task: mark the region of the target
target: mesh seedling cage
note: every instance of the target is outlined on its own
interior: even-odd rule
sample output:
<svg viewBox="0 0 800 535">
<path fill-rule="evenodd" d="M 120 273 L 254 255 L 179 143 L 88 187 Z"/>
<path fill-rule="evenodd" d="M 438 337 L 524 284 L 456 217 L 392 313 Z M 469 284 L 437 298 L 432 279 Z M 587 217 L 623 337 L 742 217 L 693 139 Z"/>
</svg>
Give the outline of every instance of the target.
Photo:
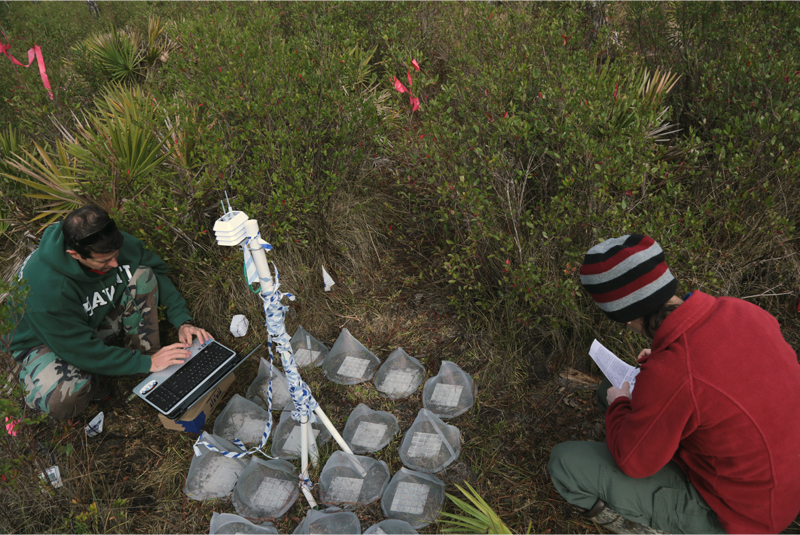
<svg viewBox="0 0 800 535">
<path fill-rule="evenodd" d="M 270 362 L 261 357 L 257 375 L 255 379 L 248 389 L 245 398 L 266 410 L 268 407 L 270 375 Z M 285 376 L 278 368 L 273 366 L 272 373 L 272 410 L 282 410 L 292 401 L 289 392 L 288 382 Z"/>
<path fill-rule="evenodd" d="M 406 521 L 415 529 L 420 529 L 435 521 L 441 511 L 445 496 L 445 485 L 441 480 L 430 474 L 401 468 L 391 480 L 384 493 L 381 500 L 382 509 L 387 518 Z"/>
<path fill-rule="evenodd" d="M 444 469 L 458 458 L 460 451 L 460 431 L 454 426 L 446 424 L 434 414 L 426 409 L 421 409 L 416 419 L 405 435 L 399 449 L 400 458 L 405 466 L 412 469 L 430 473 L 435 473 Z"/>
<path fill-rule="evenodd" d="M 271 523 L 267 522 L 257 525 L 242 517 L 234 514 L 213 512 L 210 524 L 210 535 L 239 534 L 249 534 L 258 535 L 263 534 L 278 535 L 278 531 Z"/>
<path fill-rule="evenodd" d="M 248 465 L 241 474 L 232 494 L 232 500 L 234 507 L 239 515 L 250 518 L 273 519 L 282 516 L 299 498 L 298 477 L 290 463 L 282 460 L 274 460 L 266 461 L 252 456 Z"/>
<path fill-rule="evenodd" d="M 214 434 L 231 441 L 238 438 L 245 444 L 257 444 L 261 439 L 265 428 L 272 420 L 271 414 L 254 403 L 235 393 L 221 413 L 216 418 L 213 429 Z M 228 451 L 238 451 L 238 449 Z"/>
<path fill-rule="evenodd" d="M 360 523 L 357 516 L 351 512 L 345 512 L 336 510 L 330 511 L 319 511 L 311 509 L 293 532 L 293 534 L 299 535 L 324 534 L 350 534 L 361 535 L 361 530 Z"/>
<path fill-rule="evenodd" d="M 351 335 L 345 327 L 328 354 L 321 366 L 327 378 L 336 383 L 346 385 L 358 384 L 370 380 L 380 365 L 380 360 L 370 351 Z"/>
<path fill-rule="evenodd" d="M 281 415 L 278 423 L 273 432 L 271 455 L 274 457 L 279 457 L 283 459 L 296 459 L 300 457 L 301 449 L 301 430 L 300 423 L 291 418 L 291 413 L 293 406 L 289 405 Z M 318 420 L 310 425 L 309 444 L 309 453 L 318 454 L 318 448 L 327 443 L 331 438 L 330 432 Z"/>
<path fill-rule="evenodd" d="M 327 461 L 321 473 L 319 481 L 320 499 L 321 503 L 336 505 L 342 507 L 351 507 L 364 506 L 379 500 L 391 477 L 387 463 L 368 457 L 351 454 L 341 451 L 335 451 Z"/>
<path fill-rule="evenodd" d="M 422 383 L 425 375 L 424 367 L 417 359 L 408 355 L 402 348 L 398 348 L 390 354 L 375 374 L 374 381 L 377 390 L 386 397 L 393 399 L 398 399 L 407 397 L 414 393 Z"/>
<path fill-rule="evenodd" d="M 449 361 L 442 361 L 439 374 L 427 380 L 423 389 L 423 406 L 441 418 L 452 418 L 460 415 L 469 410 L 473 405 L 477 391 L 473 378 L 454 363 Z"/>
<path fill-rule="evenodd" d="M 184 493 L 190 498 L 197 500 L 204 500 L 214 498 L 227 498 L 231 493 L 241 473 L 247 465 L 247 459 L 239 458 L 229 458 L 203 447 L 198 447 L 197 451 L 201 454 L 193 456 L 184 487 Z M 204 432 L 200 436 L 200 441 L 205 441 L 222 451 L 238 451 L 238 448 L 223 438 Z"/>
<path fill-rule="evenodd" d="M 318 340 L 312 336 L 300 325 L 292 338 L 290 342 L 294 355 L 295 362 L 298 367 L 304 367 L 312 365 L 319 366 L 328 354 L 328 348 Z"/>
<path fill-rule="evenodd" d="M 383 411 L 374 411 L 364 404 L 359 404 L 349 416 L 342 433 L 343 437 L 354 453 L 372 453 L 383 449 L 399 431 L 399 425 L 396 417 L 390 413 Z"/>
</svg>

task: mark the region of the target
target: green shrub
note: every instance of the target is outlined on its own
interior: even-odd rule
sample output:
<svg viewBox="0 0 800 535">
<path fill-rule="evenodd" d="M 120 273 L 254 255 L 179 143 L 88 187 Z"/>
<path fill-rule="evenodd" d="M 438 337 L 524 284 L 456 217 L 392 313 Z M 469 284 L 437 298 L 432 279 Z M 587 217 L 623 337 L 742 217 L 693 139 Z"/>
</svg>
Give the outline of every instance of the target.
<svg viewBox="0 0 800 535">
<path fill-rule="evenodd" d="M 30 467 L 36 456 L 29 448 L 29 442 L 32 426 L 43 420 L 46 416 L 39 414 L 32 414 L 23 401 L 23 390 L 13 371 L 14 360 L 10 352 L 8 340 L 13 335 L 18 321 L 24 310 L 24 301 L 28 290 L 27 283 L 14 280 L 10 282 L 0 281 L 0 475 L 0 486 L 4 493 L 23 493 L 26 477 L 20 477 L 22 473 L 30 477 Z M 6 427 L 12 423 L 12 428 Z"/>
<path fill-rule="evenodd" d="M 577 270 L 587 249 L 604 238 L 635 232 L 652 234 L 664 247 L 673 269 L 689 287 L 716 293 L 760 293 L 725 277 L 722 250 L 731 247 L 752 261 L 773 251 L 783 275 L 769 278 L 785 289 L 797 284 L 788 237 L 796 232 L 798 191 L 791 173 L 797 163 L 796 82 L 778 56 L 759 62 L 763 71 L 747 83 L 768 85 L 755 90 L 748 105 L 705 111 L 712 94 L 686 97 L 696 79 L 679 54 L 663 54 L 659 63 L 648 53 L 656 37 L 662 50 L 674 46 L 674 32 L 652 32 L 653 20 L 674 21 L 681 36 L 702 25 L 698 18 L 722 26 L 731 20 L 715 13 L 745 11 L 737 22 L 751 24 L 760 17 L 778 23 L 768 8 L 677 4 L 673 20 L 669 10 L 650 4 L 631 6 L 621 48 L 608 51 L 611 27 L 592 28 L 584 11 L 568 5 L 514 5 L 499 7 L 481 4 L 456 7 L 435 22 L 437 54 L 448 58 L 438 69 L 412 74 L 423 103 L 418 125 L 402 137 L 404 169 L 398 182 L 414 213 L 414 234 L 428 236 L 443 274 L 452 286 L 452 300 L 464 314 L 479 315 L 525 346 L 547 341 L 551 348 L 585 347 L 597 327 L 587 317 L 601 318 L 580 289 Z M 730 86 L 743 84 L 746 62 L 730 49 L 746 48 L 768 57 L 771 51 L 758 32 L 743 43 L 724 48 L 716 42 L 695 42 L 695 50 L 713 49 L 727 67 L 712 70 Z M 797 57 L 791 16 L 777 33 L 788 40 L 782 58 Z M 715 128 L 702 127 L 705 114 L 724 117 L 726 123 Z M 674 73 L 672 79 L 643 84 L 657 70 Z M 395 58 L 421 54 L 398 45 L 392 50 Z M 652 19 L 647 25 L 635 21 L 643 12 Z M 681 75 L 670 96 L 665 93 Z"/>
<path fill-rule="evenodd" d="M 83 120 L 75 120 L 75 134 L 64 126 L 57 125 L 66 141 L 57 140 L 53 150 L 35 143 L 37 154 L 22 150 L 5 160 L 6 165 L 14 171 L 1 176 L 26 186 L 36 193 L 24 193 L 26 197 L 41 201 L 34 209 L 39 212 L 31 221 L 46 217 L 49 224 L 81 205 L 92 202 L 109 211 L 117 211 L 124 195 L 131 195 L 172 153 L 164 147 L 171 133 L 158 132 L 160 116 L 155 100 L 150 93 L 139 88 L 128 88 L 119 85 L 110 87 L 96 100 L 97 112 L 84 115 Z"/>
<path fill-rule="evenodd" d="M 22 152 L 20 144 L 21 140 L 18 130 L 9 124 L 4 130 L 0 130 L 0 182 L 4 193 L 1 197 L 0 202 L 0 235 L 4 234 L 9 227 L 9 223 L 4 214 L 9 213 L 8 204 L 13 202 L 12 198 L 16 198 L 23 193 L 23 186 L 18 183 L 7 178 L 5 174 L 9 173 L 14 169 L 7 164 L 5 160 L 14 154 L 18 154 Z"/>
<path fill-rule="evenodd" d="M 424 260 L 414 264 L 433 280 L 442 281 L 461 314 L 495 326 L 520 348 L 540 345 L 571 353 L 594 337 L 602 318 L 580 288 L 577 270 L 587 249 L 606 237 L 632 232 L 651 233 L 665 248 L 672 267 L 686 286 L 720 294 L 757 295 L 784 291 L 798 285 L 794 242 L 798 220 L 798 77 L 791 64 L 800 49 L 799 17 L 790 5 L 681 3 L 595 4 L 235 4 L 196 4 L 166 25 L 177 46 L 157 76 L 146 82 L 158 113 L 144 121 L 167 165 L 119 182 L 115 195 L 120 221 L 166 257 L 180 256 L 186 271 L 208 272 L 217 287 L 240 269 L 238 256 L 217 251 L 209 235 L 225 190 L 238 208 L 259 220 L 266 239 L 306 258 L 369 265 L 374 246 L 392 238 Z M 421 109 L 413 112 L 407 95 L 393 90 L 396 77 L 420 100 Z M 114 176 L 116 149 L 93 158 Z M 93 182 L 86 190 L 97 199 L 106 191 Z M 734 265 L 722 255 L 740 255 Z"/>
<path fill-rule="evenodd" d="M 289 243 L 322 245 L 330 240 L 332 203 L 338 189 L 363 187 L 364 167 L 382 130 L 380 98 L 372 50 L 347 35 L 332 36 L 327 25 L 330 15 L 324 6 L 285 4 L 273 6 L 232 4 L 209 7 L 206 13 L 178 25 L 179 45 L 162 74 L 161 91 L 174 97 L 163 105 L 185 125 L 192 125 L 191 157 L 203 163 L 195 177 L 179 186 L 187 195 L 173 195 L 178 213 L 216 203 L 227 189 L 237 206 L 269 227 L 269 238 L 276 244 Z M 207 50 L 233 52 L 232 56 L 207 56 Z"/>
<path fill-rule="evenodd" d="M 0 25 L 5 33 L 3 43 L 12 45 L 10 52 L 21 61 L 26 61 L 26 52 L 35 44 L 41 47 L 54 97 L 51 101 L 42 84 L 36 64 L 27 69 L 15 66 L 3 56 L 0 66 L 0 124 L 11 123 L 18 127 L 26 138 L 34 139 L 41 144 L 45 141 L 54 144 L 57 133 L 52 127 L 51 115 L 63 123 L 68 122 L 73 111 L 80 107 L 91 108 L 96 91 L 102 88 L 103 81 L 99 73 L 91 73 L 69 49 L 93 33 L 109 27 L 147 28 L 148 15 L 154 11 L 166 15 L 187 10 L 176 3 L 126 2 L 106 2 L 100 4 L 100 15 L 97 19 L 91 15 L 85 2 L 19 2 L 4 4 L 0 10 Z"/>
</svg>

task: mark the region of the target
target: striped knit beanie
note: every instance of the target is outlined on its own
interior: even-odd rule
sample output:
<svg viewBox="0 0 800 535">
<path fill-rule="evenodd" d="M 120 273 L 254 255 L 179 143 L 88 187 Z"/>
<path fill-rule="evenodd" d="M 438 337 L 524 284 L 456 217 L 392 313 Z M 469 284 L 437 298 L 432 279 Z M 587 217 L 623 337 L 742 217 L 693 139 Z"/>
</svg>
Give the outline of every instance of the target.
<svg viewBox="0 0 800 535">
<path fill-rule="evenodd" d="M 641 235 L 628 235 L 610 239 L 591 248 L 587 253 L 580 269 L 581 283 L 601 309 L 611 320 L 623 323 L 637 319 L 655 311 L 673 296 L 677 288 L 677 281 L 667 267 L 663 250 L 652 238 Z"/>
</svg>

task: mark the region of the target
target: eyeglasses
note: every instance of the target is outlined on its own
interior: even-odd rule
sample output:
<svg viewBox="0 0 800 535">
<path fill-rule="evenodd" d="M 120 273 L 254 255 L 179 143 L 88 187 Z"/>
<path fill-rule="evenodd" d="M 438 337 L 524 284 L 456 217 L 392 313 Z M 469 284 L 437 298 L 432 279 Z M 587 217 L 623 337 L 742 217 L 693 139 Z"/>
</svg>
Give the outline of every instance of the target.
<svg viewBox="0 0 800 535">
<path fill-rule="evenodd" d="M 82 238 L 76 242 L 76 246 L 84 247 L 92 245 L 98 242 L 103 237 L 111 234 L 117 230 L 117 227 L 114 220 L 109 218 L 108 222 L 102 227 L 96 231 Z"/>
</svg>

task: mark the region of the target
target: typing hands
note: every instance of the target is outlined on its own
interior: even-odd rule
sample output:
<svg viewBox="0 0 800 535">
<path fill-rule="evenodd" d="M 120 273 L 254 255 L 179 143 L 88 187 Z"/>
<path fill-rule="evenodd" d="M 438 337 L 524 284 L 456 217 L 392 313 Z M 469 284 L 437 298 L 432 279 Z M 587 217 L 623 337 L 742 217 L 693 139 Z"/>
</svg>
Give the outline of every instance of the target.
<svg viewBox="0 0 800 535">
<path fill-rule="evenodd" d="M 196 336 L 201 344 L 213 339 L 213 337 L 205 330 L 189 324 L 184 324 L 180 326 L 178 333 L 179 342 L 162 348 L 151 357 L 151 365 L 150 372 L 155 372 L 160 371 L 174 364 L 182 364 L 190 355 L 188 348 L 192 343 L 193 336 Z"/>
<path fill-rule="evenodd" d="M 196 336 L 201 344 L 213 339 L 213 337 L 205 330 L 187 323 L 181 325 L 178 331 L 179 341 L 187 347 L 191 345 L 193 335 Z"/>
<path fill-rule="evenodd" d="M 183 342 L 180 342 L 164 347 L 151 356 L 151 365 L 150 372 L 158 372 L 174 364 L 181 364 L 189 357 L 190 353 Z"/>
</svg>

